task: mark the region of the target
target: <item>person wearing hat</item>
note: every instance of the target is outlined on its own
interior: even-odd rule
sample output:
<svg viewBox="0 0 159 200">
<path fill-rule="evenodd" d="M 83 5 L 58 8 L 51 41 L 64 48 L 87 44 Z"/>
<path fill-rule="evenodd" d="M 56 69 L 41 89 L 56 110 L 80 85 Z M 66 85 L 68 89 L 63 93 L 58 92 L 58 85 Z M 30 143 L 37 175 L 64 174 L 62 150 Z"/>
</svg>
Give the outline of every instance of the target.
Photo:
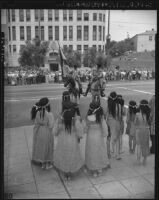
<svg viewBox="0 0 159 200">
<path fill-rule="evenodd" d="M 129 105 L 127 113 L 126 121 L 127 125 L 126 129 L 126 133 L 129 137 L 129 152 L 131 153 L 135 153 L 136 143 L 135 130 L 136 132 L 134 121 L 135 123 L 135 119 L 137 111 L 137 105 L 135 101 L 131 100 L 130 102 L 129 100 Z"/>
<path fill-rule="evenodd" d="M 155 95 L 153 95 L 150 100 L 149 102 L 150 112 L 150 136 L 151 142 L 150 153 L 154 154 L 155 152 Z"/>
<path fill-rule="evenodd" d="M 92 172 L 94 177 L 96 177 L 103 171 L 101 170 L 110 166 L 110 164 L 107 153 L 107 149 L 103 138 L 107 136 L 107 126 L 104 118 L 103 109 L 101 106 L 99 101 L 92 101 L 89 106 L 89 109 L 86 118 L 86 133 L 87 133 L 85 149 L 85 164 L 87 169 Z"/>
<path fill-rule="evenodd" d="M 108 97 L 108 101 L 106 115 L 106 120 L 108 127 L 108 135 L 107 142 L 108 154 L 110 158 L 111 156 L 111 150 L 110 150 L 112 147 L 112 152 L 118 161 L 119 160 L 121 159 L 120 154 L 120 146 L 119 142 L 121 129 L 120 122 L 119 117 L 120 119 L 120 112 L 119 112 L 121 109 L 118 101 L 117 94 L 114 90 L 113 93 L 112 91 Z"/>
<path fill-rule="evenodd" d="M 76 172 L 83 166 L 84 162 L 81 156 L 81 154 L 79 144 L 79 139 L 82 138 L 83 133 L 83 129 L 80 115 L 79 110 L 74 103 L 70 102 L 70 98 L 69 94 L 66 90 L 63 94 L 62 107 L 62 112 L 59 116 L 56 122 L 57 122 L 57 127 L 56 131 L 54 128 L 54 135 L 58 137 L 58 139 L 54 154 L 54 166 L 62 172 L 63 172 L 64 176 L 66 180 L 70 180 L 71 179 L 71 175 Z"/>
<path fill-rule="evenodd" d="M 98 81 L 99 81 L 99 82 L 101 97 L 105 97 L 104 91 L 105 89 L 104 90 L 103 86 L 105 83 L 105 79 L 104 81 L 102 67 L 100 64 L 97 64 L 97 69 L 95 70 L 93 70 L 93 75 L 92 79 L 88 84 L 86 91 L 84 94 L 84 96 L 88 96 L 87 95 L 91 88 L 92 83 Z"/>
<path fill-rule="evenodd" d="M 53 133 L 52 135 L 52 131 L 54 124 L 54 117 L 51 111 L 49 99 L 47 97 L 43 97 L 45 98 L 41 98 L 32 108 L 31 113 L 31 118 L 34 122 L 33 135 L 33 142 L 32 157 L 32 161 L 35 162 L 40 162 L 43 169 L 49 169 L 53 167 L 52 163 L 53 163 L 54 140 Z"/>
<path fill-rule="evenodd" d="M 142 101 L 141 99 L 138 110 L 140 112 L 136 113 L 135 122 L 134 122 L 136 130 L 136 136 L 137 154 L 137 160 L 139 164 L 142 156 L 143 158 L 143 163 L 145 166 L 147 159 L 148 154 L 149 156 L 149 140 L 150 132 L 149 128 L 150 124 L 150 110 L 147 99 L 146 101 L 144 98 Z"/>
<path fill-rule="evenodd" d="M 79 76 L 78 77 L 77 65 L 74 65 L 73 77 L 75 80 L 75 82 L 76 80 L 79 86 L 80 94 L 84 94 L 83 91 L 81 82 Z"/>
</svg>

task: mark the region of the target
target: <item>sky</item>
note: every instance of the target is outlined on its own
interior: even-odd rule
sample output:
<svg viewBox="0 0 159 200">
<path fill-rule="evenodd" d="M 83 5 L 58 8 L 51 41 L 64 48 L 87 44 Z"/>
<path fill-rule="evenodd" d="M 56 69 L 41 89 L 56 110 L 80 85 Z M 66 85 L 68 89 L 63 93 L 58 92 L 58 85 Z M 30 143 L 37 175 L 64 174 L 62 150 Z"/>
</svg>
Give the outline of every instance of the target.
<svg viewBox="0 0 159 200">
<path fill-rule="evenodd" d="M 146 31 L 147 30 L 152 30 L 152 28 L 157 31 L 157 11 L 155 10 L 110 10 L 110 30 L 111 40 L 120 41 L 126 39 L 129 34 L 129 36 L 130 38 L 139 33 L 142 33 Z M 106 19 L 106 27 L 108 27 L 108 12 L 107 10 Z"/>
</svg>

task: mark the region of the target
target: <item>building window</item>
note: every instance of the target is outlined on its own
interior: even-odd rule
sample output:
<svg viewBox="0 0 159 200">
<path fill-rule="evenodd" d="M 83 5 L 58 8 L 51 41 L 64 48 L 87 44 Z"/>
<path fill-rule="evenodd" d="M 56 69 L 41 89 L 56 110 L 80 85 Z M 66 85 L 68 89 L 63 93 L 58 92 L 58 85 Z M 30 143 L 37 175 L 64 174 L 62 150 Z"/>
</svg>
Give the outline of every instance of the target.
<svg viewBox="0 0 159 200">
<path fill-rule="evenodd" d="M 12 40 L 16 41 L 14 40 L 16 40 L 16 27 L 14 25 L 12 28 Z"/>
<path fill-rule="evenodd" d="M 9 37 L 9 41 L 11 41 L 11 31 L 10 27 L 8 27 Z"/>
<path fill-rule="evenodd" d="M 27 9 L 26 12 L 26 21 L 30 21 L 30 9 Z"/>
<path fill-rule="evenodd" d="M 77 51 L 81 52 L 82 48 L 81 45 L 77 45 Z"/>
<path fill-rule="evenodd" d="M 45 37 L 44 36 L 44 26 L 41 26 L 41 39 L 43 42 Z"/>
<path fill-rule="evenodd" d="M 78 42 L 80 40 L 82 40 L 82 26 L 77 26 L 77 38 Z"/>
<path fill-rule="evenodd" d="M 24 45 L 20 45 L 20 51 L 26 46 Z"/>
<path fill-rule="evenodd" d="M 24 26 L 20 26 L 20 40 L 24 40 Z"/>
<path fill-rule="evenodd" d="M 81 21 L 82 19 L 82 10 L 77 10 L 77 21 Z"/>
<path fill-rule="evenodd" d="M 98 45 L 98 50 L 100 53 L 101 49 L 101 45 Z"/>
<path fill-rule="evenodd" d="M 102 15 L 103 14 L 99 13 L 99 21 L 102 21 Z"/>
<path fill-rule="evenodd" d="M 63 26 L 63 40 L 65 40 L 66 42 L 67 38 L 67 26 Z"/>
<path fill-rule="evenodd" d="M 149 36 L 149 41 L 152 41 L 152 36 Z"/>
<path fill-rule="evenodd" d="M 88 26 L 84 26 L 84 41 L 90 40 L 88 39 L 89 31 Z"/>
<path fill-rule="evenodd" d="M 103 53 L 105 49 L 104 46 L 103 44 L 103 46 Z"/>
<path fill-rule="evenodd" d="M 96 48 L 96 45 L 91 46 L 96 50 L 97 46 Z"/>
<path fill-rule="evenodd" d="M 72 51 L 73 51 L 73 45 L 69 45 L 69 50 Z"/>
<path fill-rule="evenodd" d="M 10 10 L 8 8 L 8 22 L 10 22 Z"/>
<path fill-rule="evenodd" d="M 55 21 L 59 21 L 59 10 L 55 10 Z"/>
<path fill-rule="evenodd" d="M 103 22 L 105 22 L 105 14 L 103 14 Z"/>
<path fill-rule="evenodd" d="M 35 16 L 35 21 L 38 21 L 39 18 L 38 9 L 36 9 L 34 10 Z"/>
<path fill-rule="evenodd" d="M 93 13 L 93 21 L 97 21 L 97 13 Z"/>
<path fill-rule="evenodd" d="M 69 40 L 71 40 L 72 42 L 73 38 L 73 26 L 69 26 Z"/>
<path fill-rule="evenodd" d="M 93 26 L 93 41 L 97 40 L 97 26 Z"/>
<path fill-rule="evenodd" d="M 48 28 L 48 38 L 49 40 L 53 40 L 53 28 L 54 27 L 50 26 Z"/>
<path fill-rule="evenodd" d="M 15 22 L 15 9 L 12 9 L 12 22 Z"/>
<path fill-rule="evenodd" d="M 26 28 L 27 32 L 26 36 L 27 34 L 27 40 L 31 40 L 31 26 L 27 26 Z"/>
<path fill-rule="evenodd" d="M 67 45 L 63 45 L 63 50 L 66 51 L 67 51 Z"/>
<path fill-rule="evenodd" d="M 37 26 L 35 26 L 35 38 L 38 37 L 39 37 L 39 27 Z"/>
<path fill-rule="evenodd" d="M 59 40 L 59 26 L 55 26 L 55 40 Z"/>
<path fill-rule="evenodd" d="M 13 53 L 17 52 L 16 51 L 16 45 L 13 45 Z"/>
<path fill-rule="evenodd" d="M 88 45 L 84 45 L 84 51 L 86 52 L 88 49 Z"/>
<path fill-rule="evenodd" d="M 11 45 L 9 45 L 9 51 L 11 54 Z"/>
<path fill-rule="evenodd" d="M 44 10 L 42 8 L 40 11 L 40 20 L 43 21 L 44 21 Z"/>
<path fill-rule="evenodd" d="M 69 10 L 69 21 L 73 21 L 73 10 Z"/>
<path fill-rule="evenodd" d="M 88 13 L 84 13 L 84 21 L 89 21 L 89 14 Z"/>
<path fill-rule="evenodd" d="M 102 28 L 103 27 L 99 26 L 99 41 L 103 40 L 102 39 Z"/>
<path fill-rule="evenodd" d="M 105 27 L 103 25 L 103 41 L 105 41 Z"/>
<path fill-rule="evenodd" d="M 25 10 L 21 9 L 19 11 L 19 21 L 22 22 L 24 21 L 24 11 Z"/>
<path fill-rule="evenodd" d="M 67 10 L 63 10 L 63 21 L 67 21 Z"/>
<path fill-rule="evenodd" d="M 48 9 L 48 21 L 52 21 L 52 10 L 50 9 Z"/>
</svg>

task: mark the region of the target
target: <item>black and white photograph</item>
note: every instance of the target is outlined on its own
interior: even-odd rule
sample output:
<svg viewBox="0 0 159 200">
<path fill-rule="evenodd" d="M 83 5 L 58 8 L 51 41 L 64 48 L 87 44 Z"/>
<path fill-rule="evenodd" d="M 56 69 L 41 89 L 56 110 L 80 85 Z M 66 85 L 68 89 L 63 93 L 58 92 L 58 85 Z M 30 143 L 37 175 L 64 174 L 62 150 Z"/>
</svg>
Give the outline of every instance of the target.
<svg viewBox="0 0 159 200">
<path fill-rule="evenodd" d="M 5 199 L 142 199 L 155 199 L 155 81 L 157 18 L 157 10 L 103 9 L 84 9 L 77 8 L 69 9 L 53 8 L 22 9 L 13 7 L 9 9 L 1 9 L 1 41 L 4 51 L 3 61 L 4 67 L 4 193 Z"/>
</svg>

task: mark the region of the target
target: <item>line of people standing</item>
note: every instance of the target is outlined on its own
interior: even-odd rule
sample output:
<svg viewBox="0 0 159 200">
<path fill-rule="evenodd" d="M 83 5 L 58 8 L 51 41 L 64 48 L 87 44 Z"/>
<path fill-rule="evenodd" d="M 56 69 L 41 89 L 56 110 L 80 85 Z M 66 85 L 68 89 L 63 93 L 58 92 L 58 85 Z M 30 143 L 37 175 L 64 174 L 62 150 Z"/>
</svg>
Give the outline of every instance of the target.
<svg viewBox="0 0 159 200">
<path fill-rule="evenodd" d="M 91 102 L 86 116 L 84 120 L 82 119 L 78 105 L 70 101 L 70 94 L 65 90 L 62 97 L 62 110 L 56 120 L 52 114 L 49 99 L 45 97 L 39 100 L 33 107 L 31 111 L 31 116 L 34 121 L 33 140 L 32 161 L 40 163 L 43 169 L 49 169 L 54 167 L 64 174 L 66 181 L 70 179 L 72 175 L 83 167 L 87 172 L 91 172 L 94 177 L 97 177 L 104 170 L 111 168 L 111 160 L 112 156 L 119 160 L 121 159 L 122 147 L 122 137 L 124 130 L 124 124 L 123 117 L 126 113 L 124 106 L 124 101 L 121 94 L 120 95 L 115 92 L 111 92 L 108 98 L 106 113 L 100 103 L 100 98 L 94 98 L 97 100 Z M 146 164 L 146 160 L 149 153 L 149 128 L 153 123 L 149 122 L 153 118 L 151 113 L 151 109 L 148 105 L 148 101 L 142 100 L 137 108 L 135 102 L 129 102 L 129 108 L 127 114 L 127 132 L 130 138 L 129 143 L 131 152 L 135 153 L 135 145 L 131 146 L 132 141 L 138 145 L 137 150 L 137 158 L 139 162 L 142 154 L 144 158 L 143 163 Z M 82 159 L 80 148 L 80 142 L 84 135 L 87 133 L 85 147 L 85 160 Z M 54 149 L 54 137 L 57 137 L 57 143 Z M 136 106 L 136 110 L 135 111 L 130 108 Z M 132 124 L 135 126 L 134 131 Z"/>
</svg>

